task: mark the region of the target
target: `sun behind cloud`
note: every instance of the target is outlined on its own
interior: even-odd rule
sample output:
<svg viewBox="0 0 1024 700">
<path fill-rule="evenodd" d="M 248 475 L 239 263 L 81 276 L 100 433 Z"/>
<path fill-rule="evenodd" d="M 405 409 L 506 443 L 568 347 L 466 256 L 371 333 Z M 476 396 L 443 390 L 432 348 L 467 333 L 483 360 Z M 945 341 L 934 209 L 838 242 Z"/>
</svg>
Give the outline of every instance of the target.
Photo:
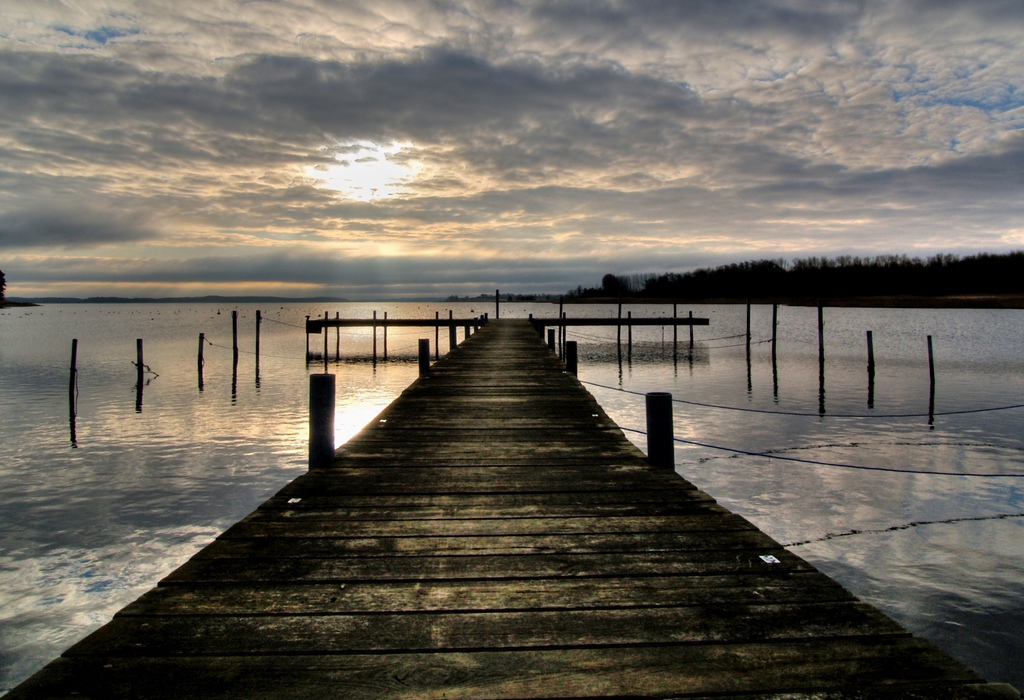
<svg viewBox="0 0 1024 700">
<path fill-rule="evenodd" d="M 394 142 L 386 145 L 364 140 L 356 140 L 338 144 L 330 149 L 333 153 L 337 164 L 311 166 L 306 172 L 319 182 L 319 187 L 334 190 L 351 199 L 362 201 L 391 198 L 405 193 L 404 187 L 413 181 L 417 171 L 417 165 L 396 157 L 404 151 L 411 148 L 413 144 Z"/>
</svg>

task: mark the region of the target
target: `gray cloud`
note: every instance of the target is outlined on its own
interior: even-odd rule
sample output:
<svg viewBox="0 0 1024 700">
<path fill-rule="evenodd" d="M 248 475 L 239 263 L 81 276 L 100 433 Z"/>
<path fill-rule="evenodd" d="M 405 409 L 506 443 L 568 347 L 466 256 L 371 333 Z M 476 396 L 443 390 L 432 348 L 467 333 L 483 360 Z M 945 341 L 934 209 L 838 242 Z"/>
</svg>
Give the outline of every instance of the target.
<svg viewBox="0 0 1024 700">
<path fill-rule="evenodd" d="M 105 244 L 118 244 L 135 243 L 158 238 L 158 233 L 145 216 L 121 211 L 108 212 L 89 207 L 72 208 L 58 205 L 51 207 L 0 213 L 0 246 L 12 248 L 87 247 Z"/>
</svg>

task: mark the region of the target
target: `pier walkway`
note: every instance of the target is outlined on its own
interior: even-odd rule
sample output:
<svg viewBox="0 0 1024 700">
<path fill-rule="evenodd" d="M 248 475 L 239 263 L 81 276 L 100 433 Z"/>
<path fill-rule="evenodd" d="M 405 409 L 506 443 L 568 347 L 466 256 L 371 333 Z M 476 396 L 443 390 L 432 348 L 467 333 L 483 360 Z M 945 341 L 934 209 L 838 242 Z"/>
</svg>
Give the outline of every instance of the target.
<svg viewBox="0 0 1024 700">
<path fill-rule="evenodd" d="M 102 627 L 10 693 L 10 698 L 461 698 L 508 697 L 983 698 L 1016 697 L 1008 686 L 990 685 L 929 643 L 913 636 L 671 471 L 654 470 L 525 321 L 492 321 L 440 362 L 338 452 L 333 467 L 311 471 L 295 480 Z"/>
</svg>

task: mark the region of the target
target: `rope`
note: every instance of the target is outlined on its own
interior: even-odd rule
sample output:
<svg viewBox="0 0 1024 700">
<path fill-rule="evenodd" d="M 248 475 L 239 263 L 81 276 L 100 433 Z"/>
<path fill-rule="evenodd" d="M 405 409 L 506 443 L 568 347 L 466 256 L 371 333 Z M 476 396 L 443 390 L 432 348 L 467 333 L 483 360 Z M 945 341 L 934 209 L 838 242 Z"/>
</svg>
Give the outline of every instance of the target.
<svg viewBox="0 0 1024 700">
<path fill-rule="evenodd" d="M 821 418 L 825 417 L 838 418 L 913 418 L 960 415 L 999 411 L 1024 408 L 1024 403 L 992 407 L 926 413 L 852 414 L 833 413 L 829 414 L 789 411 L 720 405 L 673 398 L 673 402 L 700 407 L 754 413 Z M 644 392 L 638 392 L 621 388 L 581 380 L 581 383 L 596 387 L 639 396 L 645 396 Z"/>
<path fill-rule="evenodd" d="M 305 330 L 305 325 L 297 325 L 274 319 L 269 317 L 264 316 L 260 319 L 263 321 L 267 321 L 294 328 Z"/>
<path fill-rule="evenodd" d="M 910 470 L 884 467 L 857 465 L 842 463 L 813 460 L 763 452 L 744 450 L 677 438 L 673 438 L 675 442 L 750 456 L 762 457 L 813 465 L 856 470 L 921 475 L 966 477 L 981 478 L 1024 478 L 1024 474 L 998 474 L 963 472 L 952 472 L 932 470 Z M 645 431 L 629 428 L 622 428 L 622 430 L 646 435 Z"/>
<path fill-rule="evenodd" d="M 881 529 L 853 529 L 838 533 L 828 533 L 821 537 L 788 543 L 781 545 L 786 548 L 798 547 L 843 537 L 866 534 L 879 534 L 904 530 L 927 525 L 946 524 L 965 522 L 974 522 L 992 520 L 1018 518 L 1024 518 L 1024 513 L 1008 513 L 988 516 L 963 517 L 929 521 L 916 521 Z"/>
</svg>

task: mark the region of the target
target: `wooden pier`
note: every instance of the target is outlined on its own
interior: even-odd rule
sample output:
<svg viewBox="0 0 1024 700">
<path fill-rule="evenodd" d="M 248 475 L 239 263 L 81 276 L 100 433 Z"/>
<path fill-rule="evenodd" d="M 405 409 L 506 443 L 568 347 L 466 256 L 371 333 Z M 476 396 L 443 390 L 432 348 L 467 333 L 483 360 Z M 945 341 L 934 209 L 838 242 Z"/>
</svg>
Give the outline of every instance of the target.
<svg viewBox="0 0 1024 700">
<path fill-rule="evenodd" d="M 929 643 L 910 634 L 668 469 L 653 469 L 525 321 L 492 321 L 440 362 L 338 452 L 334 464 L 298 478 L 95 632 L 10 693 L 8 698 L 473 698 L 598 697 L 891 698 L 1019 698 L 1009 686 L 988 683 Z"/>
</svg>

